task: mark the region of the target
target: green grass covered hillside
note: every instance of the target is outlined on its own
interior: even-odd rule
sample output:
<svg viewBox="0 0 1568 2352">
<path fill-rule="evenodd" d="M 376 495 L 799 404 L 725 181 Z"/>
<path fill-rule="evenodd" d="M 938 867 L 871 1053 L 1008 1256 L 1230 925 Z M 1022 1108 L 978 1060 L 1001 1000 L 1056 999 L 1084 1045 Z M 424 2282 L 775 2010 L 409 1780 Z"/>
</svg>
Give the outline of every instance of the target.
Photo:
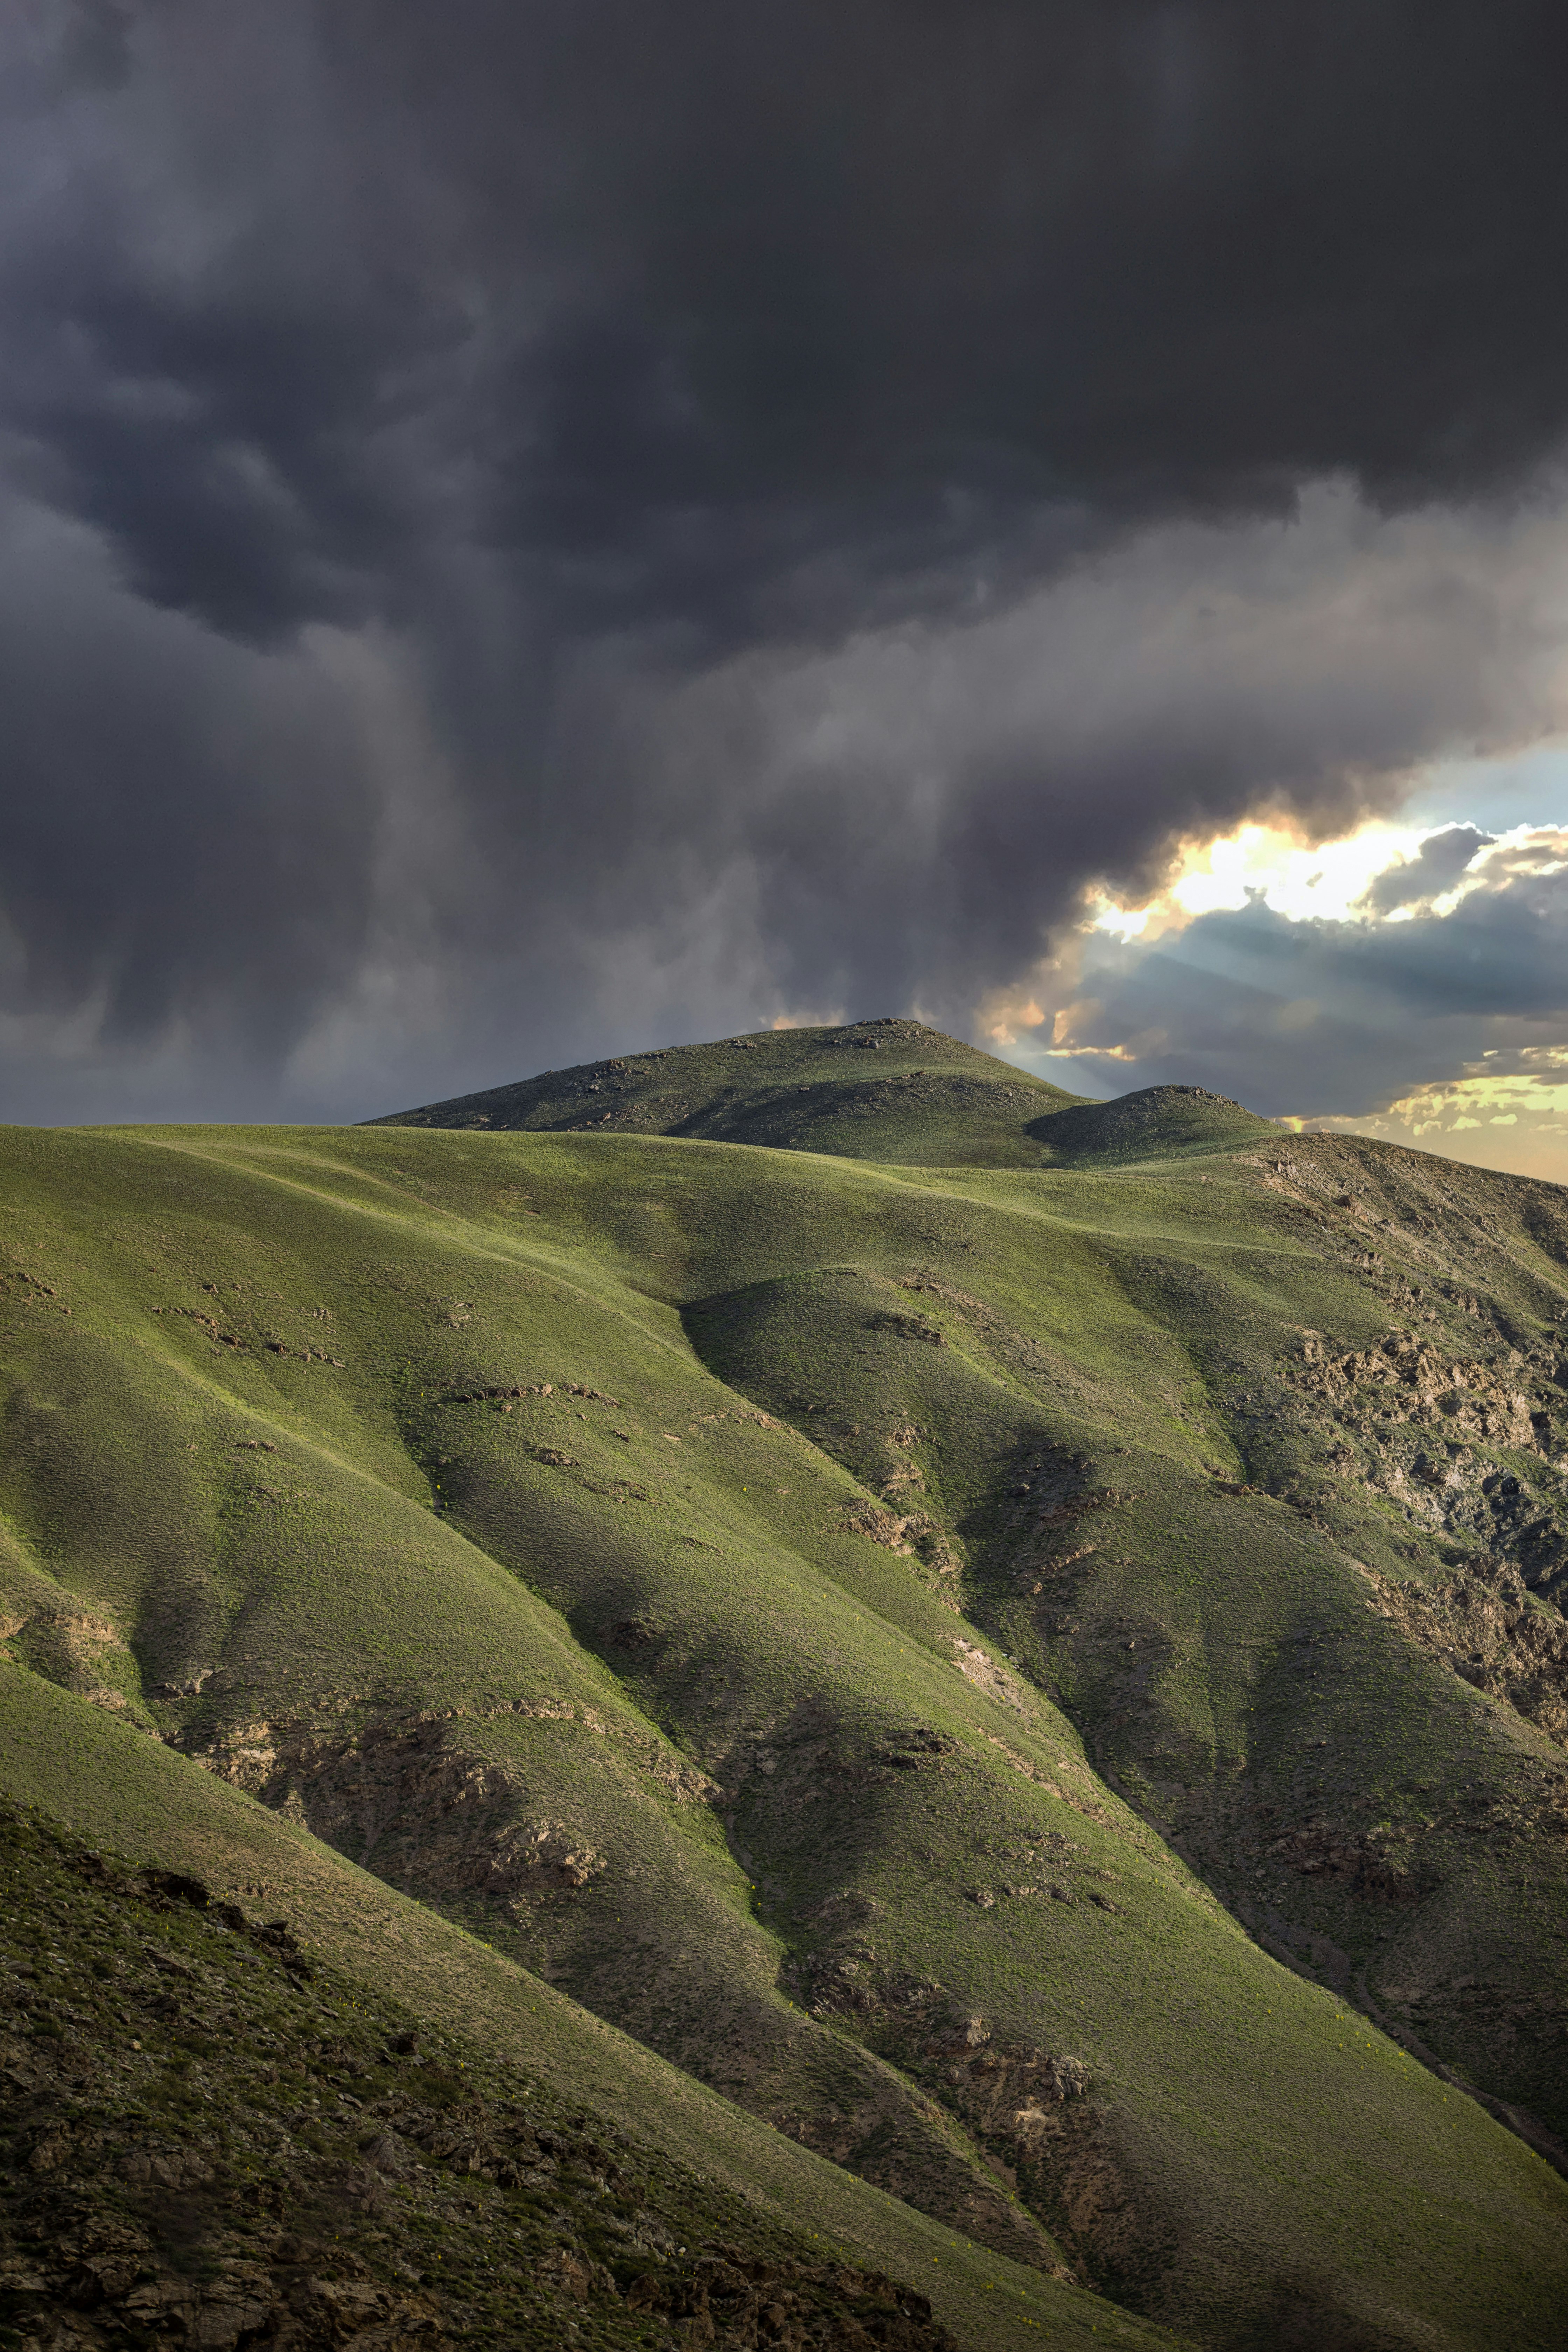
<svg viewBox="0 0 1568 2352">
<path fill-rule="evenodd" d="M 781 2336 L 728 2286 L 706 2306 L 717 2342 L 1147 2343 L 1383 2352 L 1558 2345 L 1568 2284 L 1568 1214 L 1557 1191 L 1358 1141 L 1294 1137 L 1195 1089 L 1085 1106 L 912 1023 L 873 1023 L 596 1066 L 357 1129 L 3 1130 L 0 1785 L 17 1805 L 18 1872 L 53 1874 L 37 1941 L 189 1957 L 129 1920 L 148 1869 L 189 1873 L 250 1922 L 282 1916 L 333 2000 L 374 2018 L 344 2057 L 305 1993 L 214 1979 L 190 2059 L 228 2119 L 189 2236 L 294 2312 L 363 2152 L 252 2077 L 214 2025 L 227 2005 L 321 2101 L 436 2112 L 380 2055 L 399 2034 L 440 2038 L 440 2070 L 489 2069 L 473 2140 L 499 2147 L 529 2096 L 558 2102 L 562 2139 L 622 2147 L 624 2260 L 580 2203 L 481 2179 L 460 2220 L 461 2292 L 397 2249 L 447 2222 L 459 2179 L 387 2110 L 395 2161 L 351 2227 L 366 2302 L 406 2292 L 460 2340 L 547 2344 L 570 2304 L 586 2342 L 692 2342 L 699 2263 L 773 2265 Z M 158 2238 L 120 2182 L 132 2105 L 178 2119 L 182 2052 L 66 1986 L 13 2025 L 33 2064 L 40 2019 L 91 2018 L 91 2082 L 35 2087 L 81 2141 L 103 2221 Z M 255 2106 L 277 2193 L 244 2236 L 233 2115 Z M 14 2209 L 18 2327 L 68 2291 L 37 2267 L 24 2198 Z M 113 1887 L 83 1874 L 73 1837 L 112 1856 Z M 480 2278 L 492 2237 L 516 2278 Z"/>
</svg>

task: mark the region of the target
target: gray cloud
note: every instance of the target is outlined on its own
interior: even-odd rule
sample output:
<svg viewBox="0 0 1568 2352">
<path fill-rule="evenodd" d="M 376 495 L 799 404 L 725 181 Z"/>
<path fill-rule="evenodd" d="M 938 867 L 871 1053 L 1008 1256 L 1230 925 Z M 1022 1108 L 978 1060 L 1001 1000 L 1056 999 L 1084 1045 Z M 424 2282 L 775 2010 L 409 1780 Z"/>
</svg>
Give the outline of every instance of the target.
<svg viewBox="0 0 1568 2352">
<path fill-rule="evenodd" d="M 1494 837 L 1471 825 L 1460 824 L 1426 836 L 1415 857 L 1402 861 L 1375 877 L 1363 900 L 1369 911 L 1381 914 L 1413 907 L 1443 895 L 1457 882 L 1480 849 L 1490 845 Z"/>
<path fill-rule="evenodd" d="M 360 1112 L 616 1043 L 807 1009 L 914 1003 L 956 1024 L 1041 952 L 1093 879 L 1147 880 L 1177 835 L 1280 805 L 1317 830 L 1397 799 L 1414 761 L 1555 723 L 1545 644 L 1552 475 L 1568 404 L 1558 15 L 1540 5 L 1242 8 L 1232 0 L 753 5 L 38 5 L 0 72 L 0 431 L 13 500 L 0 549 L 3 983 L 15 1108 L 89 1112 L 141 1070 L 145 1106 Z"/>
<path fill-rule="evenodd" d="M 15 959 L 25 957 L 26 1001 L 36 1012 L 63 1013 L 93 998 L 106 1039 L 131 1039 L 190 1016 L 226 1032 L 233 1051 L 266 1053 L 307 1019 L 318 991 L 352 971 L 367 925 L 366 856 L 377 822 L 377 789 L 339 683 L 306 646 L 271 654 L 236 646 L 119 593 L 89 535 L 15 502 L 0 513 L 0 702 L 6 738 L 4 887 Z"/>
<path fill-rule="evenodd" d="M 770 975 L 789 1003 L 863 1002 L 876 987 L 962 1024 L 984 985 L 1026 974 L 1090 877 L 1138 899 L 1180 838 L 1224 830 L 1259 804 L 1325 831 L 1399 797 L 1407 762 L 1464 734 L 1504 737 L 1557 713 L 1555 657 L 1496 666 L 1489 653 L 1499 635 L 1525 640 L 1558 572 L 1556 522 L 1483 530 L 1433 514 L 1378 525 L 1343 491 L 1313 495 L 1291 526 L 1169 524 L 1130 540 L 993 613 L 865 631 L 828 653 L 773 648 L 743 655 L 649 702 L 626 765 L 752 903 Z M 599 675 L 584 698 L 591 718 L 620 704 Z"/>
<path fill-rule="evenodd" d="M 1236 1094 L 1266 1116 L 1363 1119 L 1422 1087 L 1443 1087 L 1468 1073 L 1535 1075 L 1557 1083 L 1568 1022 L 1568 873 L 1553 870 L 1568 839 L 1512 850 L 1505 844 L 1474 869 L 1486 878 L 1445 915 L 1424 909 L 1397 921 L 1295 921 L 1255 898 L 1244 909 L 1207 914 L 1149 950 L 1096 939 L 1079 968 L 1069 1059 L 1038 1063 L 1060 1082 L 1096 1093 L 1161 1082 L 1198 1083 Z"/>
</svg>

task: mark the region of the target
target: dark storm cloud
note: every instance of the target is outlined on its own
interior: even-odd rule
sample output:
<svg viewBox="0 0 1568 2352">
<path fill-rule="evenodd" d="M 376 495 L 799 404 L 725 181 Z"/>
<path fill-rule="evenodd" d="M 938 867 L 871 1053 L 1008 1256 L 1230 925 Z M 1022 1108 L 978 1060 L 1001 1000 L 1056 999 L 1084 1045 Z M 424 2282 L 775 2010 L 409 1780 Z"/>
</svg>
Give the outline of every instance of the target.
<svg viewBox="0 0 1568 2352">
<path fill-rule="evenodd" d="M 310 1017 L 321 991 L 353 972 L 368 923 L 366 870 L 379 816 L 361 738 L 346 722 L 339 685 L 307 660 L 256 655 L 116 595 L 80 536 L 15 506 L 0 511 L 0 701 L 5 741 L 4 882 L 15 951 L 26 950 L 26 1003 L 37 1013 L 61 1013 L 96 998 L 105 1035 L 125 1040 L 194 1016 L 226 1033 L 233 1052 L 267 1051 Z"/>
<path fill-rule="evenodd" d="M 117 1035 L 233 1033 L 264 1060 L 303 1051 L 320 1097 L 451 1076 L 489 1076 L 646 1025 L 732 1024 L 782 1002 L 921 1003 L 952 1020 L 1039 951 L 1088 879 L 1152 872 L 1172 835 L 1279 803 L 1318 826 L 1397 794 L 1404 767 L 1435 749 L 1545 723 L 1499 654 L 1500 614 L 1521 603 L 1519 539 L 1568 410 L 1568 187 L 1555 117 L 1566 37 L 1544 5 L 1085 5 L 582 0 L 570 9 L 484 0 L 56 6 L 36 0 L 0 62 L 0 419 L 19 520 L 0 552 L 13 610 L 26 610 L 30 534 L 70 533 L 76 607 L 41 606 L 76 653 L 68 724 L 52 665 L 15 657 L 0 735 L 9 775 L 0 868 L 17 1018 L 100 1000 Z M 1292 520 L 1302 484 L 1344 480 L 1333 528 Z M 1378 574 L 1371 629 L 1335 618 L 1366 563 Z M 1402 511 L 1460 516 L 1451 537 L 1398 536 Z M 1180 612 L 1173 659 L 1151 599 Z"/>
<path fill-rule="evenodd" d="M 1547 6 L 1141 5 L 415 5 L 199 9 L 174 2 L 131 13 L 118 100 L 77 106 L 83 178 L 27 235 L 10 279 L 39 354 L 27 421 L 59 448 L 85 506 L 124 537 L 153 587 L 244 626 L 321 606 L 321 570 L 341 560 L 382 582 L 431 516 L 391 459 L 411 453 L 472 469 L 481 538 L 579 564 L 591 604 L 665 614 L 779 582 L 823 543 L 852 556 L 852 572 L 950 564 L 1058 505 L 1124 514 L 1289 502 L 1302 478 L 1349 471 L 1380 500 L 1467 496 L 1522 478 L 1562 433 L 1568 336 L 1554 294 L 1568 262 L 1568 199 L 1555 120 L 1568 37 Z M 179 415 L 128 415 L 114 395 L 136 383 L 177 389 Z"/>
<path fill-rule="evenodd" d="M 1042 915 L 1065 911 L 1083 877 L 1100 877 L 1133 905 L 1151 890 L 1170 842 L 1222 831 L 1257 802 L 1321 827 L 1350 823 L 1380 785 L 1392 798 L 1401 764 L 1471 727 L 1502 730 L 1527 721 L 1550 694 L 1521 660 L 1503 670 L 1476 660 L 1475 644 L 1525 631 L 1521 591 L 1542 560 L 1531 531 L 1486 537 L 1430 517 L 1375 530 L 1346 495 L 1310 497 L 1292 527 L 1176 524 L 1152 531 L 990 614 L 868 632 L 829 654 L 769 649 L 713 668 L 658 704 L 643 737 L 640 766 L 659 803 L 721 813 L 707 838 L 752 877 L 763 933 L 778 943 L 771 966 L 792 1003 L 857 1003 L 879 977 L 894 1000 L 915 998 L 932 1016 L 962 1024 L 981 981 L 1023 976 L 1042 948 Z M 724 778 L 739 772 L 750 789 L 726 800 Z"/>
<path fill-rule="evenodd" d="M 1470 825 L 1455 825 L 1426 837 L 1416 856 L 1378 875 L 1364 897 L 1368 908 L 1380 914 L 1415 906 L 1442 895 L 1453 886 L 1481 848 L 1489 845 L 1493 837 Z"/>
</svg>

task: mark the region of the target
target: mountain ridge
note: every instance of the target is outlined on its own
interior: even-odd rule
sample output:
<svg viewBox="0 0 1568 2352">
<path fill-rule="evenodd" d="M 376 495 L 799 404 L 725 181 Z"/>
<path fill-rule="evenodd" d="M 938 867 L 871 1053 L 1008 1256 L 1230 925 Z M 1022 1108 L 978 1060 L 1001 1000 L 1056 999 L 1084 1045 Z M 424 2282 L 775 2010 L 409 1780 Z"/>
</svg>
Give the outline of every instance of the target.
<svg viewBox="0 0 1568 2352">
<path fill-rule="evenodd" d="M 1278 1131 L 1275 1124 L 1201 1087 L 1163 1084 L 1101 1103 L 1071 1093 L 912 1019 L 884 1016 L 835 1027 L 763 1031 L 688 1048 L 661 1048 L 575 1066 L 370 1120 L 364 1124 L 507 1131 L 658 1133 L 927 1164 L 1049 1165 L 1222 1148 Z M 847 1073 L 842 1057 L 864 1053 L 887 1057 Z"/>
</svg>

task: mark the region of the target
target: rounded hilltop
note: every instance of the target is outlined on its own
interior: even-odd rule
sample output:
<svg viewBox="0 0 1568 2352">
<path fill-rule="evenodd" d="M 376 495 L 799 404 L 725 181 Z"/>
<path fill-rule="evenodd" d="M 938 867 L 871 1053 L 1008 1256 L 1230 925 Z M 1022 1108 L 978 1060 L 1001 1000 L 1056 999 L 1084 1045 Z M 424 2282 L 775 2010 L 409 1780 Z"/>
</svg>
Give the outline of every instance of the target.
<svg viewBox="0 0 1568 2352">
<path fill-rule="evenodd" d="M 1250 1112 L 1239 1103 L 1199 1087 L 1171 1084 L 1140 1089 L 1102 1103 L 1081 1103 L 1056 1110 L 1034 1121 L 1029 1130 L 1051 1157 L 1064 1161 L 1127 1160 L 1238 1146 L 1279 1131 L 1275 1123 Z"/>
<path fill-rule="evenodd" d="M 1032 1166 L 1223 1147 L 1265 1131 L 1269 1123 L 1199 1087 L 1147 1088 L 1110 1104 L 1090 1102 L 910 1017 L 883 1016 L 836 1026 L 773 1030 L 616 1056 L 406 1110 L 367 1124 L 448 1129 L 669 1136 L 911 1164 Z"/>
<path fill-rule="evenodd" d="M 1040 1153 L 1026 1133 L 1029 1121 L 1081 1099 L 910 1017 L 883 1016 L 835 1026 L 770 1030 L 613 1057 L 412 1109 L 369 1124 L 453 1129 L 668 1136 L 917 1164 L 1038 1164 Z"/>
</svg>

